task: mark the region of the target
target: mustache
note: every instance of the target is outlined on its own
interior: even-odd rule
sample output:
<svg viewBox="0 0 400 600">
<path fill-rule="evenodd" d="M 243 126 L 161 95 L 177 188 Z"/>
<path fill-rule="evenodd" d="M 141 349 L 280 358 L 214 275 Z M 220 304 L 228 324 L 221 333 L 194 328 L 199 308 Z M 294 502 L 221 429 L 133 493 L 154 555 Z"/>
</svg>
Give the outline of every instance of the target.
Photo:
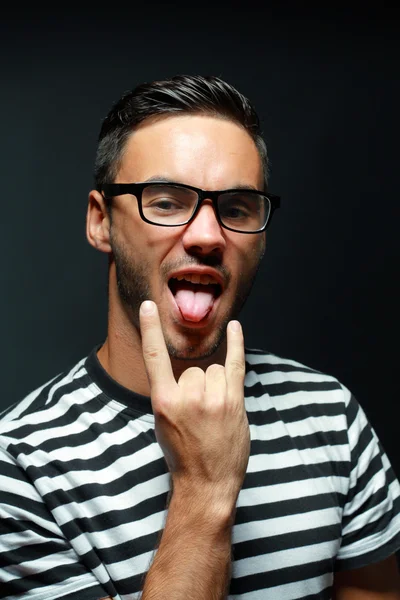
<svg viewBox="0 0 400 600">
<path fill-rule="evenodd" d="M 205 266 L 210 267 L 219 272 L 223 279 L 226 287 L 231 279 L 231 272 L 221 263 L 221 259 L 218 257 L 209 255 L 202 257 L 195 257 L 190 256 L 181 258 L 162 265 L 161 269 L 161 273 L 163 277 L 167 278 L 169 273 L 172 271 L 198 266 Z"/>
</svg>

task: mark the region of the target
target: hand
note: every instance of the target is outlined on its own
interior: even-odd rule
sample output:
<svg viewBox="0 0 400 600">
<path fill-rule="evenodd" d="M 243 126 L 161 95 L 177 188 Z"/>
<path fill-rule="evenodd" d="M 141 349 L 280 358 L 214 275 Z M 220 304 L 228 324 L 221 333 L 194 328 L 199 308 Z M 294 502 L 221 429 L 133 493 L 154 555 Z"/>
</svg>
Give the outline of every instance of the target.
<svg viewBox="0 0 400 600">
<path fill-rule="evenodd" d="M 244 479 L 250 451 L 250 433 L 244 402 L 244 386 L 245 366 L 243 334 L 238 321 L 229 322 L 227 330 L 227 353 L 225 366 L 214 364 L 208 367 L 206 372 L 197 367 L 190 367 L 184 372 L 176 383 L 163 335 L 156 305 L 148 300 L 140 311 L 140 321 L 143 355 L 151 391 L 151 399 L 155 421 L 156 437 L 163 451 L 172 478 L 174 489 L 178 486 L 190 494 L 210 496 L 205 492 L 211 491 L 212 496 L 230 504 L 235 503 Z M 151 307 L 150 313 L 145 311 L 145 307 Z"/>
</svg>

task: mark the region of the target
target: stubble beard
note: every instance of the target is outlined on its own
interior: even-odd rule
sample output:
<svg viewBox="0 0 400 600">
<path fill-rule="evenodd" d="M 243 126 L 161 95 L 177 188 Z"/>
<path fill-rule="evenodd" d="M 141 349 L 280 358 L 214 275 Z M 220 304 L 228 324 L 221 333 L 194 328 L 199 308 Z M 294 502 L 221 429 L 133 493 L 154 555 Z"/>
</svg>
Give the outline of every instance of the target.
<svg viewBox="0 0 400 600">
<path fill-rule="evenodd" d="M 239 273 L 238 285 L 234 295 L 234 302 L 205 346 L 203 333 L 187 328 L 187 342 L 184 349 L 178 348 L 167 331 L 163 328 L 164 337 L 169 354 L 172 359 L 185 360 L 198 360 L 205 359 L 213 355 L 224 340 L 226 335 L 226 328 L 230 320 L 238 318 L 239 314 L 245 303 L 250 293 L 264 253 L 260 250 L 249 273 Z M 146 300 L 153 300 L 151 289 L 148 277 L 149 270 L 147 263 L 135 261 L 134 257 L 130 256 L 128 249 L 116 241 L 111 231 L 111 243 L 116 272 L 117 288 L 118 293 L 133 326 L 140 332 L 139 311 L 141 303 Z M 210 265 L 208 261 L 189 256 L 183 262 L 182 266 L 205 264 Z M 229 273 L 225 279 L 230 279 Z M 169 265 L 168 272 L 172 271 Z M 173 268 L 177 268 L 176 263 Z"/>
</svg>

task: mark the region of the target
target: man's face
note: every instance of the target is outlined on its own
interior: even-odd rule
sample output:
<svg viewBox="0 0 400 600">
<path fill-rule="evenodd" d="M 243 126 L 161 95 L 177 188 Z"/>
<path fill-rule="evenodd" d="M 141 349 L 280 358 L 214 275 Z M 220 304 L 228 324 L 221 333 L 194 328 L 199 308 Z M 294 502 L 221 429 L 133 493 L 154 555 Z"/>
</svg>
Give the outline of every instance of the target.
<svg viewBox="0 0 400 600">
<path fill-rule="evenodd" d="M 179 359 L 198 359 L 210 356 L 215 352 L 223 339 L 228 321 L 237 316 L 250 290 L 265 248 L 265 234 L 241 234 L 224 229 L 218 223 L 211 201 L 205 200 L 194 220 L 187 225 L 174 227 L 165 227 L 148 224 L 141 219 L 136 199 L 129 195 L 122 195 L 113 202 L 111 237 L 118 293 L 134 328 L 139 329 L 138 309 L 143 300 L 151 299 L 158 305 L 163 331 L 171 357 Z M 256 147 L 248 133 L 232 122 L 208 116 L 187 115 L 167 117 L 146 122 L 132 134 L 127 143 L 116 183 L 144 182 L 157 178 L 210 190 L 221 190 L 243 186 L 262 189 L 263 181 L 262 164 Z"/>
</svg>

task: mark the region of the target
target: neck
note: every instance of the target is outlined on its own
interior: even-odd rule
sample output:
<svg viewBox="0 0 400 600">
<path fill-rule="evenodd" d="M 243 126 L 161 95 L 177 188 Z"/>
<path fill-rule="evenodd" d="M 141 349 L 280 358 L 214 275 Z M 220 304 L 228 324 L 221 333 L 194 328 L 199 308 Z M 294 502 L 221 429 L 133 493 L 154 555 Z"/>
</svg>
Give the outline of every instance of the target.
<svg viewBox="0 0 400 600">
<path fill-rule="evenodd" d="M 133 323 L 126 311 L 117 298 L 110 299 L 108 321 L 108 327 L 107 338 L 97 354 L 99 361 L 110 377 L 126 388 L 139 394 L 150 397 L 150 387 L 145 368 L 142 352 L 141 336 L 138 328 Z M 175 378 L 178 381 L 181 374 L 189 367 L 196 366 L 206 370 L 208 366 L 214 363 L 224 364 L 226 353 L 226 345 L 225 341 L 211 357 L 189 360 L 170 359 Z"/>
</svg>

